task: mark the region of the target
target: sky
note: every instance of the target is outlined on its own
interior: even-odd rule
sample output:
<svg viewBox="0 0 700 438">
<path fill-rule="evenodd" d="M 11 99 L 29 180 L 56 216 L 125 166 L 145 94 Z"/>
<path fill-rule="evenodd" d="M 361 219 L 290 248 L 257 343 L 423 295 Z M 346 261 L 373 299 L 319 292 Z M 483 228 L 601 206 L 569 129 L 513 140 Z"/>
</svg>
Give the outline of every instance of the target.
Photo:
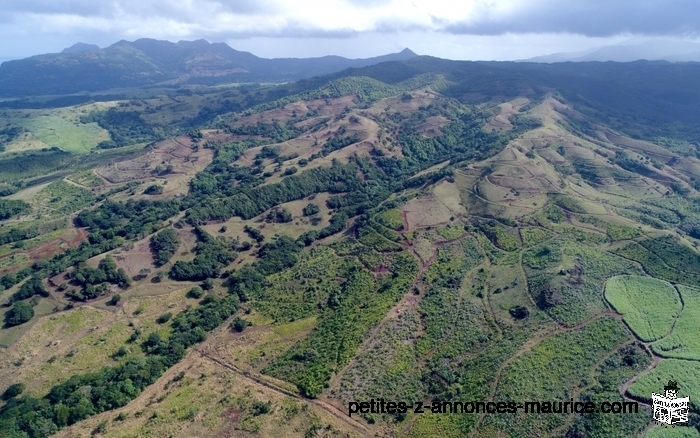
<svg viewBox="0 0 700 438">
<path fill-rule="evenodd" d="M 58 52 L 77 42 L 93 43 L 105 47 L 123 39 L 153 38 L 171 41 L 205 39 L 211 42 L 225 42 L 235 49 L 248 51 L 262 57 L 308 57 L 332 54 L 355 58 L 376 56 L 409 48 L 418 54 L 465 60 L 514 60 L 552 53 L 578 51 L 641 37 L 660 37 L 698 41 L 700 37 L 700 8 L 695 0 L 590 0 L 583 2 L 551 0 L 279 0 L 0 0 L 0 61 L 22 58 L 37 54 Z"/>
</svg>

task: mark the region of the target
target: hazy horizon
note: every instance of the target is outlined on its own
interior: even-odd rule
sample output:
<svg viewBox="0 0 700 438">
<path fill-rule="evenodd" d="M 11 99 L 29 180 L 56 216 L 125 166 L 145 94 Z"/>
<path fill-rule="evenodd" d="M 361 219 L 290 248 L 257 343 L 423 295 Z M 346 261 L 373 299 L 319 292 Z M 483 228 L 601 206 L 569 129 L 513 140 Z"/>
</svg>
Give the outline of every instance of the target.
<svg viewBox="0 0 700 438">
<path fill-rule="evenodd" d="M 700 12 L 690 0 L 675 0 L 671 2 L 650 1 L 641 5 L 629 2 L 610 3 L 599 1 L 562 6 L 550 0 L 500 0 L 457 4 L 444 0 L 310 0 L 290 5 L 279 0 L 249 1 L 195 0 L 185 3 L 160 0 L 146 3 L 131 0 L 118 0 L 108 3 L 74 0 L 59 3 L 48 3 L 37 0 L 7 0 L 0 12 L 0 61 L 23 58 L 44 53 L 56 53 L 78 42 L 108 46 L 120 40 L 151 38 L 171 41 L 205 39 L 211 42 L 224 42 L 236 50 L 247 51 L 264 58 L 295 57 L 301 58 L 337 55 L 349 58 L 364 58 L 397 52 L 407 47 L 419 54 L 457 60 L 517 60 L 563 52 L 575 52 L 619 43 L 633 38 L 654 37 L 672 38 L 683 41 L 696 41 L 700 28 Z"/>
</svg>

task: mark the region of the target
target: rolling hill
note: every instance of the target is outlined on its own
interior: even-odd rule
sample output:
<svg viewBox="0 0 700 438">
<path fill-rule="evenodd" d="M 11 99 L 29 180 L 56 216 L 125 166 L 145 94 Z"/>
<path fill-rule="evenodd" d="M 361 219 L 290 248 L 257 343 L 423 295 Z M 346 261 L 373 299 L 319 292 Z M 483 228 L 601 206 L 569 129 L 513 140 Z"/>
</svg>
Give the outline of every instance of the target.
<svg viewBox="0 0 700 438">
<path fill-rule="evenodd" d="M 650 395 L 674 379 L 691 401 L 689 436 L 700 428 L 697 322 L 700 307 L 700 146 L 697 128 L 697 66 L 653 62 L 560 64 L 474 63 L 416 57 L 345 70 L 284 85 L 241 88 L 186 87 L 177 94 L 133 97 L 53 108 L 2 109 L 0 168 L 0 315 L 6 324 L 0 329 L 0 430 L 13 437 L 134 436 L 450 437 L 481 436 L 605 437 L 658 436 L 666 431 L 651 425 Z M 473 411 L 448 413 L 445 403 L 571 401 L 639 404 L 630 414 L 556 415 Z M 349 412 L 351 403 L 375 400 L 432 406 L 422 412 Z"/>
</svg>

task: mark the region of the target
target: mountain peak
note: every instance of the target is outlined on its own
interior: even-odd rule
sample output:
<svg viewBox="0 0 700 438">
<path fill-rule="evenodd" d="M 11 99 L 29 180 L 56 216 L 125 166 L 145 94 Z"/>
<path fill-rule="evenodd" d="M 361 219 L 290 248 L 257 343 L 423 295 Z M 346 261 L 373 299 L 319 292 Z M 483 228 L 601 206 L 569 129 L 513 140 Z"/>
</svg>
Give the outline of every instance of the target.
<svg viewBox="0 0 700 438">
<path fill-rule="evenodd" d="M 90 51 L 96 51 L 100 50 L 100 47 L 94 44 L 82 43 L 83 42 L 78 42 L 73 45 L 69 47 L 62 50 L 61 53 L 76 53 Z"/>
</svg>

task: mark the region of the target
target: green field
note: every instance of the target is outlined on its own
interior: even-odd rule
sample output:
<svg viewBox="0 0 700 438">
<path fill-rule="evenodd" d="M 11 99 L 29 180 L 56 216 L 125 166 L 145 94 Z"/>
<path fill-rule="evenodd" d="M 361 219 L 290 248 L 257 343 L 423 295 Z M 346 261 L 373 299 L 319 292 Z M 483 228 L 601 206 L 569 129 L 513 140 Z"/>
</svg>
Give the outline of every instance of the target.
<svg viewBox="0 0 700 438">
<path fill-rule="evenodd" d="M 666 335 L 671 328 L 676 317 L 682 308 L 682 304 L 676 290 L 667 282 L 650 277 L 634 276 L 618 276 L 609 279 L 606 284 L 605 297 L 615 310 L 623 315 L 624 320 L 639 338 L 647 342 L 655 341 Z"/>
<path fill-rule="evenodd" d="M 700 313 L 700 289 L 677 285 L 678 290 L 680 291 L 684 306 L 682 311 L 676 322 L 670 335 L 654 343 L 652 347 L 655 353 L 661 356 L 682 359 L 700 360 Z"/>
<path fill-rule="evenodd" d="M 696 428 L 692 427 L 683 427 L 685 426 L 672 427 L 663 425 L 659 425 L 648 431 L 645 437 L 648 438 L 700 438 L 700 433 Z"/>
<path fill-rule="evenodd" d="M 652 370 L 648 373 L 643 375 L 633 384 L 629 388 L 629 393 L 634 396 L 646 401 L 651 402 L 651 393 L 663 393 L 664 387 L 670 379 L 679 383 L 678 397 L 690 396 L 691 409 L 697 409 L 698 403 L 700 399 L 700 362 L 674 359 L 664 359 Z"/>
<path fill-rule="evenodd" d="M 383 225 L 393 230 L 401 230 L 403 227 L 403 223 L 402 214 L 399 210 L 395 209 L 391 209 L 377 215 L 377 221 Z"/>
<path fill-rule="evenodd" d="M 32 201 L 38 209 L 45 209 L 49 215 L 66 215 L 77 211 L 91 204 L 95 199 L 94 195 L 89 191 L 76 185 L 63 180 L 61 180 L 50 184 L 41 190 Z"/>
<path fill-rule="evenodd" d="M 523 246 L 527 247 L 539 244 L 546 240 L 552 237 L 552 233 L 542 228 L 530 227 L 524 227 L 519 229 L 520 235 L 523 242 Z"/>
<path fill-rule="evenodd" d="M 10 144 L 9 150 L 15 150 L 35 149 L 43 143 L 45 147 L 58 147 L 66 151 L 78 154 L 84 154 L 89 152 L 101 141 L 109 140 L 109 133 L 95 123 L 81 124 L 76 115 L 78 110 L 70 108 L 62 108 L 48 111 L 16 111 L 8 112 L 6 122 L 12 125 L 21 127 L 29 136 L 20 137 Z"/>
<path fill-rule="evenodd" d="M 585 386 L 588 378 L 599 360 L 603 359 L 629 338 L 625 330 L 618 321 L 606 317 L 597 320 L 579 330 L 557 334 L 537 344 L 528 352 L 511 362 L 504 371 L 497 389 L 494 401 L 527 400 L 569 400 L 575 388 Z M 544 435 L 549 436 L 554 429 L 562 425 L 565 417 L 557 415 L 535 414 L 519 415 L 488 415 L 484 424 L 491 424 L 513 436 Z"/>
</svg>

